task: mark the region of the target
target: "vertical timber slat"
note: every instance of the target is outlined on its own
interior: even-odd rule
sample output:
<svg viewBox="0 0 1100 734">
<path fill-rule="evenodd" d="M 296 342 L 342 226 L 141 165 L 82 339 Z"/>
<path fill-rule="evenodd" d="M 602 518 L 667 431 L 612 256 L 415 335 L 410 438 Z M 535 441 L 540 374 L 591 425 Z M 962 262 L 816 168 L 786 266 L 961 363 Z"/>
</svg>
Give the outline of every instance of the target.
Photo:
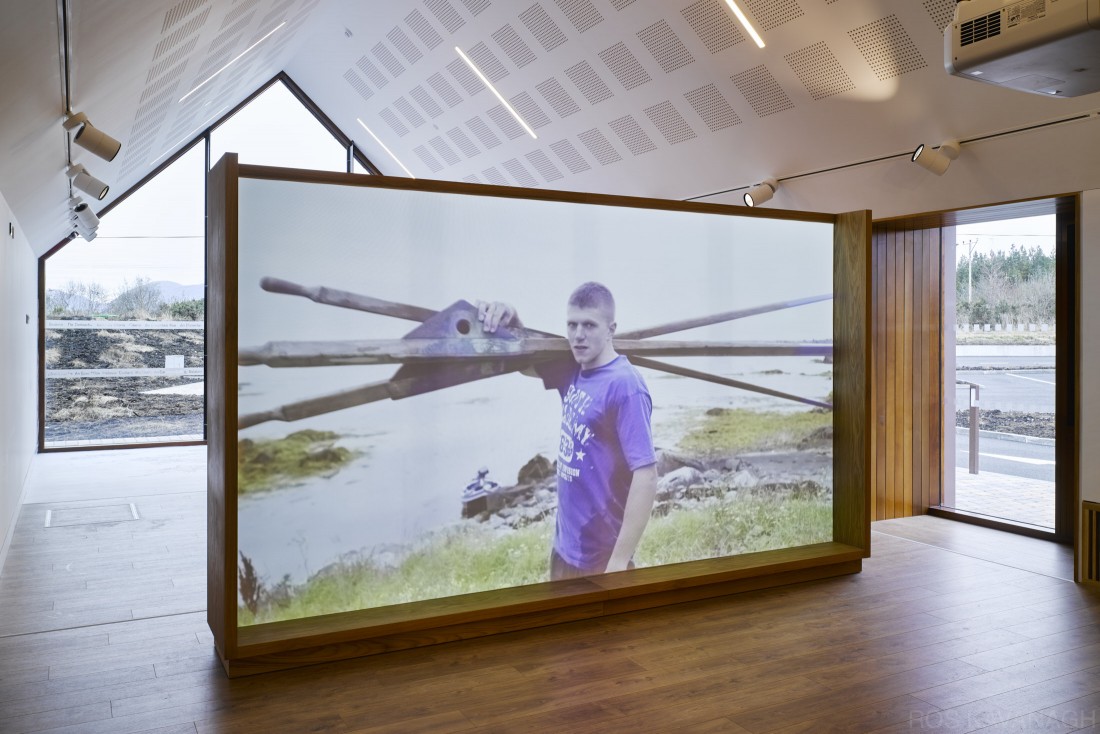
<svg viewBox="0 0 1100 734">
<path fill-rule="evenodd" d="M 942 404 L 941 355 L 941 235 L 938 227 L 906 226 L 905 222 L 891 221 L 873 225 L 872 310 L 874 316 L 872 349 L 874 366 L 872 440 L 875 463 L 872 516 L 877 520 L 923 514 L 929 506 L 939 504 L 942 486 L 942 452 L 939 419 Z"/>
<path fill-rule="evenodd" d="M 871 228 L 870 211 L 861 211 L 838 215 L 834 233 L 834 366 L 834 433 L 837 443 L 834 447 L 834 541 L 862 548 L 867 557 L 870 553 L 871 492 L 870 486 L 872 406 L 870 397 L 871 351 Z"/>
</svg>

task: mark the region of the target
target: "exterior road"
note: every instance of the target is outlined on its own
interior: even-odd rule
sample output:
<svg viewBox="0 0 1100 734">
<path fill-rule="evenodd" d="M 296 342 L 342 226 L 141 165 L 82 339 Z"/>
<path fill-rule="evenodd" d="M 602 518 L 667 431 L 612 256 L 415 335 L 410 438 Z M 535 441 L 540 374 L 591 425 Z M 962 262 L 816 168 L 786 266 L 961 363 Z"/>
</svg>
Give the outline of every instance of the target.
<svg viewBox="0 0 1100 734">
<path fill-rule="evenodd" d="M 1030 444 L 984 436 L 979 437 L 979 474 L 989 472 L 1036 479 L 1053 482 L 1055 465 L 1054 446 Z M 958 471 L 967 472 L 969 465 L 969 441 L 967 433 L 956 433 L 956 466 Z"/>
</svg>

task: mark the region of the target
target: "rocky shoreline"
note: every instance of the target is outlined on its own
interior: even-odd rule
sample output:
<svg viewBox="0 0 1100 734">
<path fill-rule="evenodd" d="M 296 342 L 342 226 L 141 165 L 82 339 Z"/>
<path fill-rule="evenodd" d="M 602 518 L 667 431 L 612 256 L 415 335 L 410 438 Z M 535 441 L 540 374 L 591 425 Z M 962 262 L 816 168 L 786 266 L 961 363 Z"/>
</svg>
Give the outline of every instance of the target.
<svg viewBox="0 0 1100 734">
<path fill-rule="evenodd" d="M 695 456 L 659 449 L 657 453 L 658 492 L 652 515 L 662 516 L 678 510 L 689 509 L 725 499 L 738 493 L 766 493 L 773 496 L 828 497 L 832 491 L 832 427 L 817 431 L 795 449 L 721 456 Z M 496 487 L 488 493 L 485 508 L 470 514 L 466 521 L 485 524 L 494 529 L 513 530 L 538 522 L 554 514 L 557 504 L 555 465 L 540 454 L 535 456 L 521 469 L 515 485 Z"/>
</svg>

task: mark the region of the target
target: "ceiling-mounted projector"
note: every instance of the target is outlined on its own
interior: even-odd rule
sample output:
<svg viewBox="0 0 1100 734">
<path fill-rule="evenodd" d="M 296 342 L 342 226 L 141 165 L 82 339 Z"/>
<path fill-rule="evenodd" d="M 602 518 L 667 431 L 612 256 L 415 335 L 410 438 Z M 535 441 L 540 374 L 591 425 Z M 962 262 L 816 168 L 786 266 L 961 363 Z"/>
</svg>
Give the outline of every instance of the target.
<svg viewBox="0 0 1100 734">
<path fill-rule="evenodd" d="M 1100 0 L 963 0 L 956 5 L 954 20 L 944 31 L 946 69 L 951 74 L 1008 88 L 1047 96 L 1072 97 L 1100 91 Z"/>
</svg>

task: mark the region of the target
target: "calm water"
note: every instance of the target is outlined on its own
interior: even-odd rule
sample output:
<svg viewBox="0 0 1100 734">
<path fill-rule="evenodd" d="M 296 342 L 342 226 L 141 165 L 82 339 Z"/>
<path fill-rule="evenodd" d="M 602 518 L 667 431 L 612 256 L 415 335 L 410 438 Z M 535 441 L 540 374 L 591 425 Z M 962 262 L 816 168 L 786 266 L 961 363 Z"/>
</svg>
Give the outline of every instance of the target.
<svg viewBox="0 0 1100 734">
<path fill-rule="evenodd" d="M 267 423 L 241 432 L 241 438 L 277 438 L 305 428 L 333 431 L 343 436 L 338 443 L 361 453 L 360 457 L 330 478 L 312 478 L 293 486 L 239 500 L 239 548 L 271 583 L 287 575 L 297 584 L 347 553 L 381 551 L 388 547 L 414 544 L 426 535 L 459 521 L 462 489 L 482 465 L 490 469 L 489 477 L 504 485 L 515 483 L 518 470 L 538 452 L 552 461 L 556 453 L 560 413 L 558 394 L 543 389 L 539 380 L 518 375 L 507 375 L 398 401 L 388 400 L 292 423 Z M 657 447 L 672 449 L 690 423 L 710 407 L 745 408 L 764 411 L 808 409 L 801 404 L 703 382 L 642 370 L 654 400 L 654 436 Z M 277 369 L 254 367 L 241 369 L 240 412 L 245 413 L 386 378 L 393 369 L 360 368 Z M 832 388 L 831 367 L 809 357 L 679 360 L 684 366 L 811 398 L 824 399 Z M 783 374 L 763 374 L 778 367 Z"/>
</svg>

